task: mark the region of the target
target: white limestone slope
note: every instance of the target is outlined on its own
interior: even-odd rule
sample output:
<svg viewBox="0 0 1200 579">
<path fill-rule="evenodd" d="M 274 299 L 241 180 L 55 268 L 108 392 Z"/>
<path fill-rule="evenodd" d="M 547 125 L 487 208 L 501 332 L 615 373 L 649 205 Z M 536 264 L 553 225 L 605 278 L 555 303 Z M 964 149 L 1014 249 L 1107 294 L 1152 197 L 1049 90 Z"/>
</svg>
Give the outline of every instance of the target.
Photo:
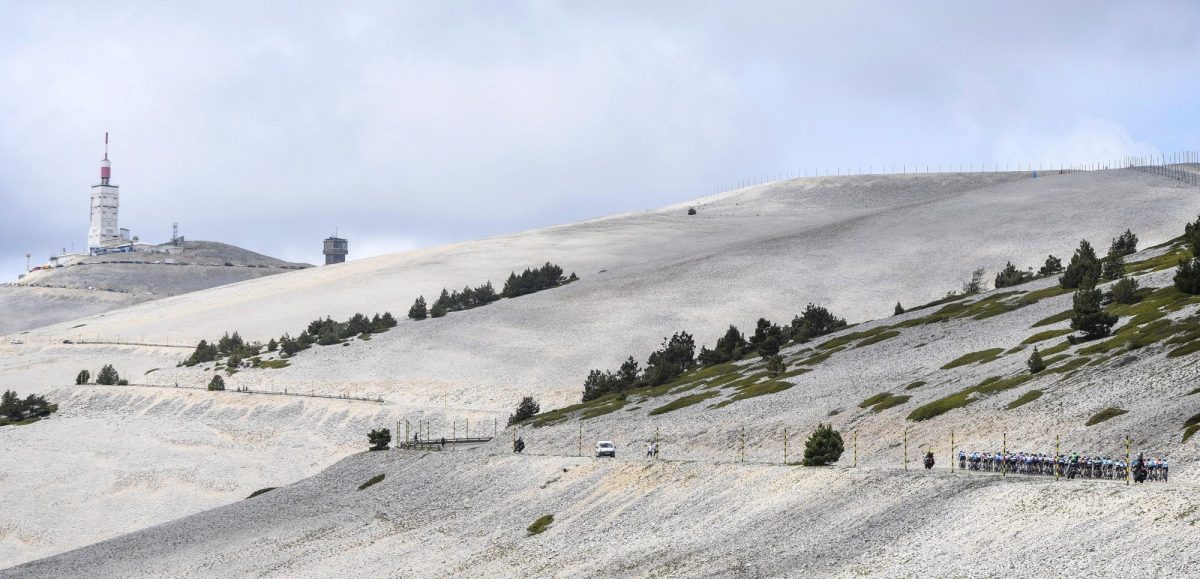
<svg viewBox="0 0 1200 579">
<path fill-rule="evenodd" d="M 688 216 L 681 206 L 322 267 L 216 288 L 39 330 L 29 337 L 53 344 L 72 334 L 71 326 L 86 322 L 88 335 L 137 337 L 154 342 L 191 343 L 235 330 L 253 341 L 299 332 L 312 318 L 389 310 L 403 319 L 399 327 L 367 343 L 305 352 L 287 369 L 241 373 L 234 380 L 258 388 L 286 387 L 377 394 L 406 403 L 435 399 L 453 405 L 505 408 L 530 392 L 552 407 L 573 401 L 588 367 L 612 367 L 629 354 L 644 355 L 666 335 L 681 329 L 710 344 L 730 322 L 746 326 L 759 316 L 787 320 L 809 301 L 824 304 L 854 322 L 890 314 L 894 302 L 921 303 L 956 288 L 973 267 L 999 268 L 1008 259 L 1025 266 L 1039 263 L 1051 252 L 1064 256 L 1085 236 L 1101 246 L 1128 226 L 1146 241 L 1172 238 L 1184 218 L 1200 212 L 1195 186 L 1128 170 L 1033 177 L 1015 173 L 919 175 L 798 179 L 698 200 L 698 215 Z M 567 286 L 435 320 L 413 322 L 402 318 L 415 297 L 490 280 L 499 285 L 508 272 L 553 260 L 582 279 Z M 209 378 L 197 371 L 161 374 L 163 381 L 202 384 Z M 66 347 L 49 349 L 43 357 L 67 356 Z"/>
<path fill-rule="evenodd" d="M 1128 226 L 1148 245 L 1173 237 L 1200 209 L 1196 187 L 1130 170 L 1029 178 L 1022 174 L 967 174 L 799 179 L 699 200 L 695 217 L 680 206 L 288 273 L 187 294 L 30 331 L 23 346 L 0 344 L 0 377 L 20 391 L 46 391 L 70 382 L 78 370 L 112 363 L 134 381 L 201 386 L 212 376 L 201 368 L 176 369 L 186 349 L 61 344 L 84 333 L 105 340 L 188 343 L 236 330 L 252 341 L 299 331 L 311 318 L 390 310 L 401 318 L 415 296 L 490 280 L 499 285 L 509 272 L 553 260 L 582 279 L 566 286 L 434 320 L 408 321 L 368 342 L 311 349 L 283 369 L 242 371 L 227 379 L 228 387 L 381 395 L 386 405 L 160 389 L 58 390 L 50 394 L 64 409 L 50 421 L 0 432 L 0 445 L 17 450 L 19 464 L 53 463 L 54 469 L 23 468 L 0 482 L 0 509 L 25 515 L 0 528 L 0 565 L 19 563 L 238 500 L 257 488 L 296 481 L 359 447 L 365 430 L 403 420 L 434 420 L 444 435 L 449 421 L 506 416 L 521 395 L 535 394 L 546 409 L 576 401 L 589 367 L 614 367 L 629 354 L 642 359 L 666 335 L 683 328 L 710 345 L 730 322 L 748 328 L 760 315 L 784 322 L 811 300 L 855 321 L 889 315 L 897 299 L 908 305 L 939 297 L 977 267 L 1040 263 L 1049 252 L 1065 258 L 1083 236 L 1101 248 Z M 891 362 L 906 360 L 916 336 L 905 337 L 906 348 L 856 352 L 821 383 L 819 371 L 805 376 L 820 397 L 817 405 L 799 389 L 728 406 L 711 428 L 690 409 L 662 426 L 678 448 L 699 454 L 712 447 L 728 453 L 735 428 L 747 424 L 762 440 L 778 426 L 778 408 L 791 408 L 807 421 L 880 391 L 880 379 L 898 379 L 947 360 L 935 355 L 889 369 Z M 941 355 L 980 349 L 984 339 L 966 329 Z M 930 398 L 971 384 L 969 374 L 918 394 Z M 896 415 L 863 421 L 863 429 L 896 429 Z M 563 433 L 543 443 L 568 447 L 574 438 Z M 622 434 L 621 445 L 645 438 L 640 430 Z M 991 430 L 979 430 L 979 444 L 991 444 Z M 89 445 L 77 448 L 62 442 L 84 438 Z M 944 424 L 928 432 L 931 440 L 941 436 Z M 88 473 L 82 482 L 67 473 Z M 82 516 L 100 510 L 105 518 Z"/>
</svg>

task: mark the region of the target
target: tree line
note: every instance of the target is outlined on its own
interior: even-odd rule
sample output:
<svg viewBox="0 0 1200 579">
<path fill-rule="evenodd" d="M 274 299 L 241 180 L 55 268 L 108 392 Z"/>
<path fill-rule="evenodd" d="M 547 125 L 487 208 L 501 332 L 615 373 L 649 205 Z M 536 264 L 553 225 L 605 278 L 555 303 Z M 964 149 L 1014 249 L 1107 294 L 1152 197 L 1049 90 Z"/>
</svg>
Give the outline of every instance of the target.
<svg viewBox="0 0 1200 579">
<path fill-rule="evenodd" d="M 487 305 L 503 298 L 513 298 L 560 286 L 578 280 L 576 273 L 571 273 L 569 277 L 564 277 L 560 266 L 548 262 L 538 269 L 526 269 L 521 273 L 511 272 L 501 292 L 497 293 L 490 281 L 474 288 L 467 286 L 460 290 L 448 291 L 445 287 L 431 307 L 423 296 L 419 296 L 409 310 L 408 317 L 415 320 L 442 317 L 451 312 L 463 311 Z"/>
<path fill-rule="evenodd" d="M 712 349 L 702 345 L 697 356 L 693 336 L 683 330 L 663 340 L 662 347 L 649 355 L 644 368 L 631 356 L 614 372 L 592 369 L 585 380 L 582 400 L 586 402 L 614 392 L 620 393 L 637 388 L 658 386 L 672 381 L 697 365 L 705 367 L 741 359 L 756 353 L 768 362 L 768 371 L 776 375 L 784 372 L 783 362 L 778 354 L 781 348 L 791 342 L 802 343 L 847 327 L 846 321 L 832 314 L 828 309 L 810 303 L 801 314 L 796 315 L 790 324 L 782 326 L 760 317 L 749 340 L 734 325 L 730 325 L 725 334 L 716 343 Z"/>
<path fill-rule="evenodd" d="M 226 367 L 235 369 L 245 360 L 253 358 L 263 353 L 280 351 L 284 356 L 290 356 L 316 345 L 333 345 L 355 337 L 384 332 L 397 325 L 397 320 L 389 311 L 369 317 L 359 312 L 344 322 L 338 322 L 327 316 L 313 321 L 295 337 L 285 332 L 278 340 L 271 338 L 266 345 L 256 342 L 246 342 L 236 330 L 232 334 L 226 333 L 217 341 L 200 340 L 195 349 L 180 365 L 189 367 L 205 363 L 214 362 L 227 358 Z"/>
<path fill-rule="evenodd" d="M 51 404 L 42 396 L 30 393 L 25 399 L 21 399 L 17 393 L 7 389 L 0 397 L 0 426 L 15 422 L 20 422 L 32 418 L 38 418 L 48 416 L 57 409 L 57 405 Z"/>
</svg>

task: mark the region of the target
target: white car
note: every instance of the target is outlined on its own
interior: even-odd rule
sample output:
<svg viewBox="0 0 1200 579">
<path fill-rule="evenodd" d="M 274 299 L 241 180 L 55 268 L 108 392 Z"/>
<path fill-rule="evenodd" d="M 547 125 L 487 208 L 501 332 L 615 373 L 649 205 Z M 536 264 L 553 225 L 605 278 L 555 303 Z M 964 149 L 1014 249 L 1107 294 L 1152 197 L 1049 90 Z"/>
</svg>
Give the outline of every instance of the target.
<svg viewBox="0 0 1200 579">
<path fill-rule="evenodd" d="M 13 338 L 15 339 L 10 340 L 10 344 L 13 345 L 20 345 L 24 343 L 22 339 L 17 338 Z"/>
<path fill-rule="evenodd" d="M 610 441 L 599 441 L 596 446 L 596 457 L 602 457 L 606 456 L 615 458 L 616 454 L 616 448 L 614 443 Z"/>
</svg>

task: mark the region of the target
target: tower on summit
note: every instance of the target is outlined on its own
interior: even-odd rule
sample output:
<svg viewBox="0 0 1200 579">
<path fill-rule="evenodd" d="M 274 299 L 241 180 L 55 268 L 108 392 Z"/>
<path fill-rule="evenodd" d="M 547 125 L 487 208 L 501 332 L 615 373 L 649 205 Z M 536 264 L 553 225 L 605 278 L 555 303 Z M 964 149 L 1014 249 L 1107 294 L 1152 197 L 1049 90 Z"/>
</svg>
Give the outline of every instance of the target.
<svg viewBox="0 0 1200 579">
<path fill-rule="evenodd" d="M 344 263 L 348 250 L 348 239 L 337 237 L 336 232 L 335 235 L 325 239 L 323 246 L 323 253 L 325 256 L 325 265 Z"/>
<path fill-rule="evenodd" d="M 100 167 L 100 183 L 92 186 L 90 223 L 88 239 L 89 254 L 122 244 L 123 241 L 118 223 L 119 187 L 110 183 L 111 175 L 111 164 L 108 158 L 108 132 L 105 136 L 105 152 Z"/>
</svg>

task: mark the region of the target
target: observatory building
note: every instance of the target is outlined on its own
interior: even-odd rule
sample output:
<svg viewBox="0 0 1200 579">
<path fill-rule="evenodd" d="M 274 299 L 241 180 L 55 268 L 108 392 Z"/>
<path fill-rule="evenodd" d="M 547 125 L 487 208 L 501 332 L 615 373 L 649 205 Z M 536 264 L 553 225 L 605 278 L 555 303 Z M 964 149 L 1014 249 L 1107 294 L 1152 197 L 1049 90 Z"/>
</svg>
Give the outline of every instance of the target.
<svg viewBox="0 0 1200 579">
<path fill-rule="evenodd" d="M 336 237 L 337 235 L 324 239 L 323 253 L 325 256 L 325 265 L 344 263 L 348 250 L 348 240 L 343 238 Z"/>
<path fill-rule="evenodd" d="M 105 152 L 100 169 L 100 183 L 92 186 L 90 223 L 88 239 L 89 253 L 100 253 L 128 242 L 128 230 L 119 229 L 118 222 L 119 187 L 110 183 L 111 173 L 111 166 L 108 156 L 108 134 L 105 133 Z"/>
</svg>

